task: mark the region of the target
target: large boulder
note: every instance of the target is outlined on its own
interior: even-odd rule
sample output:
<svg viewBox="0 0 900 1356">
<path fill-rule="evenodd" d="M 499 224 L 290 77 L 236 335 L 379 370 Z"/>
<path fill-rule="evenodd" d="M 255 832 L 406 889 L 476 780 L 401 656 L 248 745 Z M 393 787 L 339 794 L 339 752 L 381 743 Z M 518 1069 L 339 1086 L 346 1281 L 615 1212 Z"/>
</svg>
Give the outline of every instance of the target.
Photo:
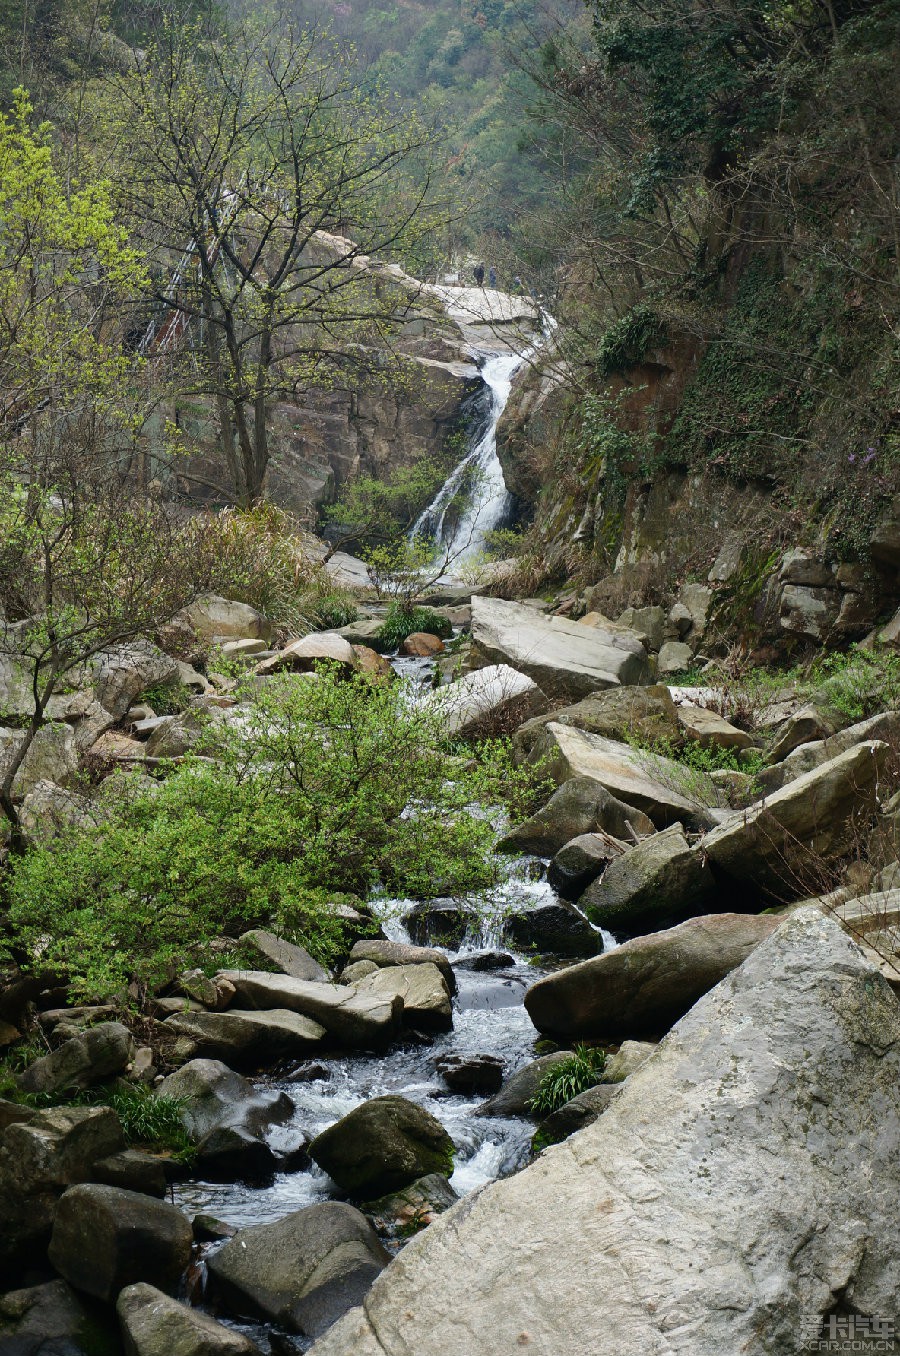
<svg viewBox="0 0 900 1356">
<path fill-rule="evenodd" d="M 563 899 L 572 901 L 578 899 L 592 882 L 605 871 L 611 862 L 628 850 L 629 845 L 613 835 L 602 832 L 587 832 L 576 836 L 564 844 L 554 856 L 548 868 L 548 882 Z"/>
<path fill-rule="evenodd" d="M 103 1317 L 87 1309 L 81 1298 L 60 1278 L 45 1283 L 9 1292 L 0 1296 L 0 1350 L 7 1356 L 92 1356 L 98 1352 L 115 1351 L 115 1335 L 112 1321 L 107 1325 Z"/>
<path fill-rule="evenodd" d="M 321 1333 L 363 1297 L 391 1258 L 362 1214 L 348 1204 L 327 1201 L 290 1214 L 276 1222 L 242 1229 L 208 1260 L 212 1292 L 238 1315 L 260 1316 L 309 1337 Z"/>
<path fill-rule="evenodd" d="M 290 643 L 270 658 L 262 660 L 256 667 L 256 673 L 262 676 L 284 671 L 301 673 L 314 671 L 318 664 L 338 665 L 344 672 L 353 672 L 359 665 L 350 642 L 335 632 L 322 632 L 312 634 Z"/>
<path fill-rule="evenodd" d="M 282 1009 L 262 1012 L 180 1012 L 166 1019 L 161 1027 L 177 1038 L 176 1047 L 182 1059 L 205 1058 L 224 1061 L 229 1066 L 251 1070 L 289 1058 L 301 1058 L 320 1049 L 326 1035 L 325 1028 L 310 1018 L 292 1011 Z"/>
<path fill-rule="evenodd" d="M 762 791 L 767 795 L 857 746 L 873 740 L 880 740 L 894 746 L 900 741 L 900 711 L 888 711 L 846 727 L 835 734 L 805 742 L 794 749 L 779 762 L 758 774 L 757 781 Z"/>
<path fill-rule="evenodd" d="M 365 1102 L 313 1139 L 309 1147 L 310 1155 L 342 1189 L 356 1196 L 369 1199 L 402 1189 L 420 1177 L 436 1172 L 449 1177 L 453 1170 L 453 1142 L 440 1122 L 423 1108 L 401 1096 L 387 1095 Z"/>
<path fill-rule="evenodd" d="M 793 781 L 757 805 L 732 816 L 702 839 L 698 849 L 708 857 L 717 876 L 766 892 L 776 899 L 802 896 L 821 872 L 821 865 L 835 859 L 847 850 L 859 825 L 874 811 L 878 779 L 889 752 L 887 744 L 874 740 L 857 745 Z"/>
<path fill-rule="evenodd" d="M 246 1336 L 225 1326 L 200 1311 L 171 1298 L 154 1286 L 144 1283 L 137 1283 L 125 1287 L 120 1293 L 116 1305 L 126 1356 L 259 1356 L 259 1348 Z"/>
<path fill-rule="evenodd" d="M 543 900 L 531 901 L 527 899 L 523 903 L 514 905 L 504 918 L 502 936 L 505 942 L 523 950 L 543 952 L 565 957 L 594 955 L 603 949 L 602 937 L 579 910 L 564 900 Z"/>
<path fill-rule="evenodd" d="M 632 686 L 593 692 L 575 704 L 561 708 L 523 724 L 513 737 L 514 746 L 522 756 L 529 754 L 545 725 L 551 722 L 570 726 L 611 739 L 625 742 L 636 738 L 647 744 L 678 739 L 681 733 L 675 705 L 668 687 L 662 684 L 643 686 Z"/>
<path fill-rule="evenodd" d="M 443 730 L 448 736 L 465 737 L 486 734 L 495 735 L 508 733 L 548 709 L 548 701 L 541 688 L 529 677 L 504 663 L 475 670 L 456 681 L 429 694 L 425 701 L 427 707 L 439 713 Z"/>
<path fill-rule="evenodd" d="M 777 918 L 765 915 L 720 914 L 691 919 L 671 929 L 636 938 L 615 949 L 541 979 L 525 994 L 525 1006 L 537 1029 L 559 1039 L 603 1038 L 611 1041 L 658 1036 L 664 1032 L 704 994 L 740 963 L 777 927 Z"/>
<path fill-rule="evenodd" d="M 353 1047 L 378 1048 L 387 1043 L 398 1030 L 402 1007 L 401 1000 L 389 993 L 363 992 L 349 986 L 300 980 L 286 975 L 240 970 L 223 972 L 223 976 L 233 984 L 237 992 L 236 1005 L 263 1010 L 276 1008 L 302 1014 L 312 1019 L 342 1044 Z"/>
<path fill-rule="evenodd" d="M 175 1291 L 190 1260 L 193 1238 L 189 1219 L 173 1205 L 130 1191 L 104 1185 L 86 1184 L 72 1187 L 62 1196 L 56 1211 L 48 1256 L 53 1266 L 76 1289 L 112 1304 L 122 1288 L 141 1279 L 169 1293 Z"/>
<path fill-rule="evenodd" d="M 415 946 L 410 944 L 386 940 L 365 939 L 355 942 L 348 957 L 351 964 L 366 961 L 374 963 L 378 967 L 430 963 L 436 965 L 443 977 L 451 994 L 456 992 L 456 982 L 453 969 L 445 953 L 435 948 Z"/>
<path fill-rule="evenodd" d="M 685 736 L 705 748 L 740 749 L 751 747 L 754 741 L 751 735 L 733 725 L 715 712 L 705 707 L 685 702 L 676 708 L 678 723 Z"/>
<path fill-rule="evenodd" d="M 475 596 L 472 600 L 472 637 L 475 650 L 484 663 L 507 665 L 530 677 L 549 698 L 575 701 L 598 689 L 646 682 L 648 675 L 647 654 L 637 635 L 625 629 L 582 626 L 559 617 L 544 617 L 531 608 L 489 597 Z"/>
<path fill-rule="evenodd" d="M 404 1250 L 358 1308 L 313 1348 L 314 1356 L 391 1356 L 426 1350 L 461 1356 L 474 1352 L 599 1352 L 610 1349 L 611 1332 L 617 1356 L 714 1356 L 795 1352 L 801 1333 L 827 1331 L 827 1315 L 856 1314 L 894 1320 L 900 1245 L 895 1225 L 900 1134 L 900 1009 L 888 986 L 834 922 L 805 909 L 797 913 L 679 1023 L 654 1056 L 627 1081 L 598 1120 L 518 1174 L 492 1185 L 438 1219 Z"/>
<path fill-rule="evenodd" d="M 599 831 L 630 843 L 654 831 L 654 823 L 647 815 L 620 799 L 594 778 L 587 776 L 574 776 L 562 783 L 544 806 L 528 819 L 508 831 L 497 843 L 497 851 L 551 856 L 577 836 Z"/>
<path fill-rule="evenodd" d="M 190 1139 L 198 1148 L 198 1157 L 206 1173 L 213 1169 L 223 1173 L 262 1173 L 275 1167 L 274 1154 L 265 1140 L 266 1132 L 273 1126 L 288 1121 L 294 1113 L 294 1103 L 286 1093 L 258 1088 L 217 1060 L 193 1059 L 164 1079 L 156 1088 L 156 1094 L 177 1099 L 181 1105 L 181 1118 Z"/>
<path fill-rule="evenodd" d="M 451 994 L 440 969 L 430 961 L 421 964 L 401 965 L 378 968 L 355 984 L 355 992 L 360 995 L 377 997 L 391 1004 L 398 998 L 401 1003 L 404 1024 L 426 1031 L 450 1031 L 453 1025 Z"/>
<path fill-rule="evenodd" d="M 119 1117 L 108 1107 L 73 1106 L 47 1109 L 13 1120 L 8 1118 L 0 1136 L 0 1199 L 3 1203 L 3 1228 L 0 1232 L 0 1262 L 25 1261 L 37 1250 L 47 1245 L 57 1200 L 67 1187 L 90 1180 L 96 1163 L 126 1147 Z"/>
<path fill-rule="evenodd" d="M 149 641 L 139 636 L 100 654 L 94 664 L 94 690 L 98 702 L 117 719 L 121 719 L 147 688 L 175 683 L 179 677 L 178 663 Z"/>
<path fill-rule="evenodd" d="M 33 846 L 67 832 L 71 828 L 89 824 L 96 816 L 91 800 L 86 796 L 73 789 L 62 787 L 47 779 L 39 779 L 24 798 L 19 812 L 20 826 L 29 845 Z"/>
<path fill-rule="evenodd" d="M 253 929 L 242 934 L 240 940 L 241 950 L 256 962 L 255 968 L 266 969 L 285 974 L 297 979 L 326 983 L 329 977 L 327 972 L 304 948 L 263 929 Z"/>
<path fill-rule="evenodd" d="M 209 594 L 197 599 L 186 608 L 178 616 L 185 619 L 200 640 L 209 643 L 213 638 L 239 640 L 270 640 L 273 629 L 271 623 L 253 607 L 247 604 L 226 599 L 217 595 Z"/>
<path fill-rule="evenodd" d="M 533 747 L 530 757 L 535 763 L 543 759 L 542 770 L 560 785 L 572 777 L 589 777 L 618 799 L 646 814 L 659 829 L 676 822 L 704 822 L 704 814 L 692 792 L 692 780 L 688 769 L 674 760 L 633 748 L 628 745 L 553 722 L 547 725 Z M 608 831 L 616 832 L 611 826 L 604 824 Z"/>
<path fill-rule="evenodd" d="M 704 912 L 716 890 L 714 878 L 703 854 L 688 844 L 681 826 L 677 824 L 664 831 L 643 840 L 614 859 L 599 878 L 589 885 L 579 901 L 579 906 L 593 922 L 617 934 L 634 935 L 640 931 L 653 930 Z"/>
<path fill-rule="evenodd" d="M 20 1086 L 29 1093 L 52 1093 L 65 1089 L 85 1088 L 124 1071 L 134 1056 L 134 1042 L 128 1029 L 119 1022 L 105 1022 L 89 1028 L 84 1033 L 67 1040 L 55 1050 L 30 1064 L 19 1078 Z"/>
<path fill-rule="evenodd" d="M 73 730 L 67 723 L 47 724 L 38 730 L 16 772 L 12 785 L 13 797 L 29 797 L 42 783 L 51 782 L 57 785 L 65 785 L 74 781 L 78 772 L 78 756 Z M 18 753 L 26 737 L 23 730 L 0 727 L 0 771 L 4 770 Z"/>
</svg>

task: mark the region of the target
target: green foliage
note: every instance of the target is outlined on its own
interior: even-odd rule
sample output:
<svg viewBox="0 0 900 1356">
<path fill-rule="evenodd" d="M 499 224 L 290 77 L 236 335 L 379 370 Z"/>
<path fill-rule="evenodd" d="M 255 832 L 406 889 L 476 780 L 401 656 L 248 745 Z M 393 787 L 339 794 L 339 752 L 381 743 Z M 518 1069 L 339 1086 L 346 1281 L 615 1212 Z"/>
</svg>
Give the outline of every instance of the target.
<svg viewBox="0 0 900 1356">
<path fill-rule="evenodd" d="M 171 682 L 148 687 L 141 695 L 139 703 L 149 705 L 158 716 L 180 714 L 188 708 L 195 694 L 192 689 L 178 682 Z"/>
<path fill-rule="evenodd" d="M 111 1107 L 117 1113 L 127 1143 L 159 1151 L 164 1150 L 180 1161 L 191 1162 L 197 1152 L 185 1130 L 182 1118 L 184 1099 L 155 1093 L 147 1084 L 120 1081 L 111 1087 L 90 1091 L 82 1095 L 78 1100 Z"/>
<path fill-rule="evenodd" d="M 816 663 L 805 686 L 810 695 L 855 723 L 885 710 L 900 708 L 900 655 L 887 651 L 869 651 L 857 646 L 845 653 L 826 655 Z"/>
<path fill-rule="evenodd" d="M 597 351 L 596 362 L 599 375 L 605 377 L 637 365 L 642 361 L 648 349 L 662 342 L 666 331 L 665 324 L 651 307 L 645 304 L 640 304 L 611 324 L 601 338 Z"/>
<path fill-rule="evenodd" d="M 577 1045 L 572 1056 L 551 1067 L 542 1077 L 538 1090 L 529 1102 L 529 1109 L 535 1113 L 544 1116 L 548 1115 L 601 1081 L 606 1062 L 606 1055 L 601 1049 Z"/>
<path fill-rule="evenodd" d="M 10 940 L 46 965 L 62 966 L 77 996 L 120 993 L 133 978 L 147 991 L 165 982 L 174 970 L 209 962 L 213 940 L 264 924 L 304 946 L 325 962 L 341 948 L 344 933 L 334 906 L 336 892 L 426 897 L 489 887 L 499 879 L 492 826 L 470 808 L 482 782 L 460 765 L 450 782 L 439 716 L 415 705 L 403 684 L 375 686 L 361 677 L 342 681 L 325 669 L 310 677 L 277 676 L 253 693 L 241 728 L 227 727 L 217 765 L 188 759 L 160 783 L 118 778 L 100 807 L 107 817 L 100 824 L 69 830 L 16 861 L 8 891 Z"/>
<path fill-rule="evenodd" d="M 311 560 L 304 549 L 299 524 L 284 511 L 266 502 L 247 510 L 227 510 L 207 517 L 204 528 L 207 553 L 212 563 L 210 588 L 230 599 L 251 604 L 278 627 L 294 633 L 343 625 L 355 620 L 357 610 L 350 594 L 337 587 L 326 571 Z"/>
<path fill-rule="evenodd" d="M 525 764 L 516 761 L 511 740 L 506 737 L 480 739 L 473 750 L 465 749 L 475 759 L 468 771 L 478 798 L 484 804 L 504 806 L 512 823 L 519 823 L 528 818 L 545 804 L 556 787 L 555 782 L 547 775 L 544 758 Z"/>
<path fill-rule="evenodd" d="M 406 637 L 416 632 L 424 632 L 444 638 L 452 635 L 452 627 L 447 618 L 424 606 L 406 607 L 398 603 L 392 603 L 378 634 L 379 640 L 391 649 L 397 648 Z"/>
</svg>

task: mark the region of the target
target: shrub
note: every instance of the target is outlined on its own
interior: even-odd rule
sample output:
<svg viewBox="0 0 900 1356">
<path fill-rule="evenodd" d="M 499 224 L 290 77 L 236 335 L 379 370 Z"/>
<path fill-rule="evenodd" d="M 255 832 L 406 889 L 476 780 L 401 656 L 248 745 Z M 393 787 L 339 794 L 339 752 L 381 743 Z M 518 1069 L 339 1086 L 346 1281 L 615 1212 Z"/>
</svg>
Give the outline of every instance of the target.
<svg viewBox="0 0 900 1356">
<path fill-rule="evenodd" d="M 544 1075 L 536 1092 L 529 1103 L 530 1110 L 545 1117 L 570 1101 L 576 1096 L 599 1083 L 606 1064 L 606 1054 L 600 1049 L 577 1045 L 572 1056 L 550 1068 Z"/>
<path fill-rule="evenodd" d="M 396 648 L 410 635 L 416 632 L 425 632 L 442 637 L 449 637 L 452 633 L 452 626 L 448 620 L 432 610 L 424 607 L 405 607 L 393 602 L 389 607 L 385 620 L 378 634 L 380 641 L 392 649 Z"/>
<path fill-rule="evenodd" d="M 9 887 L 10 944 L 67 971 L 74 994 L 103 996 L 122 991 L 135 979 L 145 992 L 166 982 L 176 969 L 210 963 L 214 940 L 259 925 L 272 926 L 326 962 L 342 947 L 342 929 L 334 904 L 335 892 L 423 897 L 488 887 L 499 879 L 491 823 L 470 808 L 485 782 L 462 762 L 449 782 L 439 716 L 415 705 L 405 685 L 374 686 L 361 677 L 340 681 L 324 668 L 314 677 L 277 676 L 252 695 L 242 724 L 224 728 L 218 762 L 187 758 L 162 783 L 139 777 L 114 779 L 104 805 L 106 822 L 77 827 L 30 851 L 14 864 Z"/>
<path fill-rule="evenodd" d="M 845 654 L 832 654 L 820 660 L 813 669 L 810 681 L 804 686 L 810 695 L 852 721 L 859 721 L 885 710 L 900 707 L 900 655 L 855 647 Z"/>
</svg>

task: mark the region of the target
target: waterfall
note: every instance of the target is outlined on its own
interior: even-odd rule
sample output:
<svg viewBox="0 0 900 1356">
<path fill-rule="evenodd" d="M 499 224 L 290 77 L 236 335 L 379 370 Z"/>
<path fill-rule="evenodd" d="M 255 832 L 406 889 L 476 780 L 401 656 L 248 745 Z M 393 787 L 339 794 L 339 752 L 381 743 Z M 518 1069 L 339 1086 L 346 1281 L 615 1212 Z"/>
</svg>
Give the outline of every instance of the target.
<svg viewBox="0 0 900 1356">
<path fill-rule="evenodd" d="M 486 355 L 481 371 L 489 396 L 486 418 L 475 431 L 469 449 L 412 528 L 409 538 L 426 537 L 432 540 L 437 552 L 446 560 L 446 575 L 475 557 L 484 547 L 487 534 L 502 522 L 510 501 L 496 447 L 497 426 L 510 394 L 514 374 L 528 354 L 503 353 Z M 465 487 L 471 475 L 475 478 L 472 497 L 460 515 L 448 515 L 451 505 L 461 489 Z"/>
</svg>

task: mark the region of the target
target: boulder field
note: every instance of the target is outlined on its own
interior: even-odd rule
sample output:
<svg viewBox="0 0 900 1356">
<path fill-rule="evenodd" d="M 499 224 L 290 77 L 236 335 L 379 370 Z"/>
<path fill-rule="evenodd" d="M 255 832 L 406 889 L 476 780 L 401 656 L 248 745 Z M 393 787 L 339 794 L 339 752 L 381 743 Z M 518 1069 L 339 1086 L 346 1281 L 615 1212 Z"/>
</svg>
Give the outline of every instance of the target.
<svg viewBox="0 0 900 1356">
<path fill-rule="evenodd" d="M 375 1282 L 363 1305 L 341 1319 L 312 1349 L 316 1356 L 469 1356 L 480 1353 L 617 1351 L 618 1356 L 720 1356 L 741 1352 L 781 1354 L 797 1350 L 801 1335 L 837 1311 L 891 1318 L 895 1314 L 900 1245 L 895 1225 L 898 1200 L 896 1165 L 900 1140 L 900 1007 L 891 989 L 834 921 L 809 908 L 797 911 L 677 1024 L 654 1053 L 631 1075 L 600 1117 L 517 1175 L 476 1192 L 435 1221 Z"/>
</svg>

